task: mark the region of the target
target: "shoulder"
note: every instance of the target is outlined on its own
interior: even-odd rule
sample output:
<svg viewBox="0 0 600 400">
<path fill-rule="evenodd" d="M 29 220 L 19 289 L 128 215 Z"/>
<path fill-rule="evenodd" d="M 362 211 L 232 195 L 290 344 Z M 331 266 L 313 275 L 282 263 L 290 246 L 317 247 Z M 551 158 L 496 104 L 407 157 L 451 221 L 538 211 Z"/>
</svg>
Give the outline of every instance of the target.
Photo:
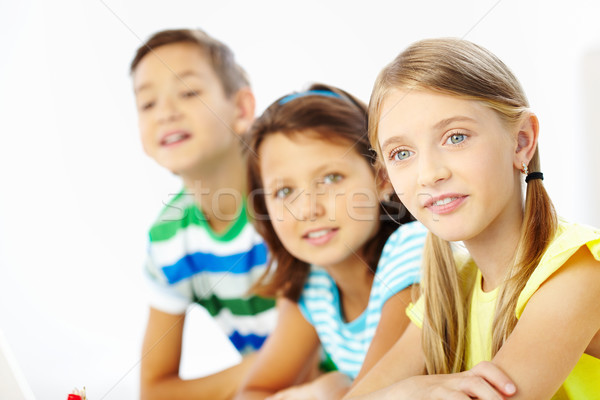
<svg viewBox="0 0 600 400">
<path fill-rule="evenodd" d="M 426 227 L 418 221 L 413 221 L 401 225 L 389 237 L 384 247 L 384 251 L 393 251 L 400 245 L 404 245 L 413 242 L 416 244 L 423 242 L 428 232 Z"/>
<path fill-rule="evenodd" d="M 537 290 L 550 279 L 558 277 L 562 281 L 567 282 L 573 279 L 573 284 L 579 280 L 582 286 L 588 286 L 593 282 L 588 282 L 589 279 L 597 279 L 593 276 L 600 274 L 600 230 L 588 226 L 560 220 L 555 236 L 545 252 L 538 266 L 529 279 L 524 289 L 520 294 L 516 310 L 517 318 L 521 315 L 527 303 Z"/>
<path fill-rule="evenodd" d="M 406 268 L 420 268 L 423 253 L 423 249 L 428 231 L 421 223 L 415 221 L 402 225 L 389 237 L 384 246 L 380 260 L 377 269 L 377 274 L 380 275 L 392 273 L 397 273 Z"/>
<path fill-rule="evenodd" d="M 377 267 L 371 291 L 371 300 L 378 299 L 382 305 L 392 296 L 410 286 L 420 282 L 421 278 L 421 269 L 423 254 L 423 250 L 427 232 L 426 228 L 417 221 L 401 225 L 390 237 L 385 245 Z"/>
<path fill-rule="evenodd" d="M 298 303 L 301 308 L 321 308 L 324 302 L 330 304 L 334 303 L 337 292 L 337 288 L 334 281 L 324 269 L 315 265 L 311 265 L 311 269 L 303 288 L 303 290 Z"/>
<path fill-rule="evenodd" d="M 256 245 L 264 246 L 264 241 L 248 219 L 245 204 L 226 232 L 222 234 L 214 232 L 205 218 L 193 195 L 186 193 L 182 190 L 165 205 L 150 229 L 149 236 L 151 245 L 178 242 L 180 250 L 191 249 L 205 253 L 213 253 L 217 255 L 244 253 L 251 250 Z"/>
<path fill-rule="evenodd" d="M 193 218 L 197 218 L 201 214 L 195 203 L 193 195 L 185 193 L 185 189 L 182 189 L 180 192 L 171 196 L 167 202 L 163 201 L 163 207 L 150 227 L 149 234 L 151 241 L 160 241 L 167 240 L 175 236 L 178 231 L 189 226 L 190 222 Z"/>
<path fill-rule="evenodd" d="M 337 289 L 333 280 L 324 269 L 318 266 L 311 265 L 311 269 L 298 302 L 298 306 L 304 316 L 311 324 L 315 325 L 314 315 L 324 313 L 328 315 L 335 312 L 336 304 L 338 304 Z"/>
<path fill-rule="evenodd" d="M 311 265 L 309 274 L 305 283 L 302 294 L 301 299 L 308 299 L 317 298 L 324 292 L 331 292 L 335 286 L 333 279 L 329 275 L 324 268 L 315 265 Z"/>
</svg>

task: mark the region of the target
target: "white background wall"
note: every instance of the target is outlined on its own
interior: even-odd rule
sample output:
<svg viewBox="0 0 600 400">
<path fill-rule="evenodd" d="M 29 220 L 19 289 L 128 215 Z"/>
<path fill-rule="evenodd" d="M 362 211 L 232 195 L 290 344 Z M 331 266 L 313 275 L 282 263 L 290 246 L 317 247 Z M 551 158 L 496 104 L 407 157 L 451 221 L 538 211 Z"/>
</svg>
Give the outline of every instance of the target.
<svg viewBox="0 0 600 400">
<path fill-rule="evenodd" d="M 569 2 L 498 0 L 398 2 L 302 1 L 295 5 L 274 1 L 174 1 L 168 2 L 98 0 L 78 1 L 73 0 L 2 2 L 0 10 L 0 328 L 38 399 L 63 399 L 72 388 L 85 385 L 92 400 L 136 398 L 140 346 L 146 314 L 140 275 L 147 229 L 163 202 L 180 187 L 177 180 L 144 156 L 139 143 L 128 65 L 139 43 L 160 28 L 200 27 L 230 45 L 252 78 L 260 112 L 277 97 L 318 80 L 337 85 L 367 100 L 377 72 L 410 42 L 427 37 L 448 36 L 465 37 L 489 48 L 509 65 L 521 81 L 541 122 L 540 142 L 545 183 L 562 216 L 600 226 L 598 162 L 599 136 L 600 8 L 595 1 L 574 0 Z M 235 355 L 225 344 L 205 357 L 190 357 L 202 366 L 235 362 Z"/>
</svg>

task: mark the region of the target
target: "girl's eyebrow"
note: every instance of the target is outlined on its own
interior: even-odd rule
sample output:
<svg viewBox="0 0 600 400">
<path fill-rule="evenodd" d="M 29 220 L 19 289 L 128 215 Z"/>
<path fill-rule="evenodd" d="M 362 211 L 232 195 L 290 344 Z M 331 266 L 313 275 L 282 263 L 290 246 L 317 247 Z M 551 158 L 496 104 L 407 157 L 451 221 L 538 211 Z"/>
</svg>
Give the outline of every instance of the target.
<svg viewBox="0 0 600 400">
<path fill-rule="evenodd" d="M 278 176 L 267 181 L 263 181 L 263 187 L 266 188 L 274 188 L 279 186 L 284 185 L 286 180 Z"/>
<path fill-rule="evenodd" d="M 436 123 L 432 128 L 435 130 L 440 130 L 444 128 L 452 123 L 457 122 L 472 122 L 476 123 L 477 121 L 476 119 L 466 116 L 460 115 L 455 116 L 443 119 Z M 384 141 L 381 147 L 383 149 L 395 142 L 399 142 L 406 141 L 406 137 L 403 135 L 397 135 L 391 137 Z"/>
<path fill-rule="evenodd" d="M 346 165 L 343 159 L 341 158 L 333 158 L 335 159 L 330 159 L 317 166 L 312 169 L 309 170 L 312 176 L 313 175 L 319 175 L 325 172 L 325 171 L 339 169 L 341 166 Z"/>
<path fill-rule="evenodd" d="M 317 176 L 327 171 L 331 170 L 335 170 L 341 167 L 345 163 L 340 159 L 335 159 L 331 160 L 325 161 L 323 163 L 311 169 L 308 169 L 307 175 L 312 176 Z M 263 186 L 266 188 L 271 188 L 289 182 L 289 178 L 286 177 L 277 176 L 267 181 L 263 181 Z"/>
<path fill-rule="evenodd" d="M 381 145 L 381 149 L 383 149 L 390 145 L 394 143 L 403 142 L 407 141 L 406 140 L 405 136 L 401 135 L 395 135 L 397 136 L 393 136 L 385 140 Z"/>
<path fill-rule="evenodd" d="M 477 122 L 476 120 L 470 117 L 464 116 L 458 115 L 460 116 L 456 116 L 444 119 L 440 121 L 433 126 L 434 129 L 441 129 L 454 122 L 461 122 L 465 121 L 470 122 Z"/>
</svg>

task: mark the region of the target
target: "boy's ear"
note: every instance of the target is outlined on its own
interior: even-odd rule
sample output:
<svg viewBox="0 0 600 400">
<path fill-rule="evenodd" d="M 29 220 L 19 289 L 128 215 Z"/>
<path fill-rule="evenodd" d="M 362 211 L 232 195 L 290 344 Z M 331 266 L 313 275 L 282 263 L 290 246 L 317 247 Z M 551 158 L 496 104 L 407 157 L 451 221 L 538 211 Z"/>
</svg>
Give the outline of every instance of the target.
<svg viewBox="0 0 600 400">
<path fill-rule="evenodd" d="M 234 98 L 235 104 L 235 116 L 233 126 L 234 131 L 238 134 L 244 134 L 250 127 L 254 119 L 255 111 L 255 98 L 252 91 L 249 87 L 244 87 L 237 91 Z"/>
<path fill-rule="evenodd" d="M 522 168 L 522 163 L 528 165 L 534 154 L 538 144 L 539 124 L 536 114 L 528 113 L 524 118 L 519 127 L 517 134 L 516 146 L 513 164 L 516 169 L 521 170 Z"/>
</svg>

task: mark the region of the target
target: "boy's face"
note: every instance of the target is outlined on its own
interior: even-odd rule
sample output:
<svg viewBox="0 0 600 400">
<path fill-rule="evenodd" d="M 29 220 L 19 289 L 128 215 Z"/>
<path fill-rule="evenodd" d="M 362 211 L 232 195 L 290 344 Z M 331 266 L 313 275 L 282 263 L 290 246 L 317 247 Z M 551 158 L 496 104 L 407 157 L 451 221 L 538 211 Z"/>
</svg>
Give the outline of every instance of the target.
<svg viewBox="0 0 600 400">
<path fill-rule="evenodd" d="M 141 139 L 145 152 L 162 166 L 183 177 L 193 176 L 217 163 L 227 152 L 232 151 L 238 139 L 231 127 L 236 117 L 235 95 L 227 98 L 221 83 L 202 50 L 190 43 L 176 43 L 159 47 L 144 57 L 138 65 L 134 73 L 133 78 Z"/>
</svg>

